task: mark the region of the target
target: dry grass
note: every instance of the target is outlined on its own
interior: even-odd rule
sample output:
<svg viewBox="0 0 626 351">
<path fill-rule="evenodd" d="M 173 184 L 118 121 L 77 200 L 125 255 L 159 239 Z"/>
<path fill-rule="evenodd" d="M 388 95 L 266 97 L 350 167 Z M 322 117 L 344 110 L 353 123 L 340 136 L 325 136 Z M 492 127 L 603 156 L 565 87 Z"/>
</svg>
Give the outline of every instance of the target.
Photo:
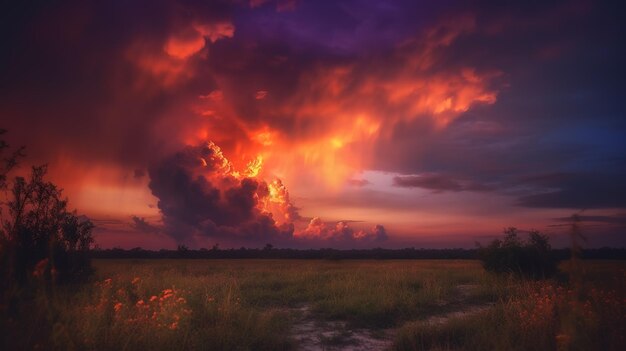
<svg viewBox="0 0 626 351">
<path fill-rule="evenodd" d="M 622 350 L 626 342 L 626 301 L 623 296 L 626 289 L 625 262 L 586 262 L 583 283 L 579 286 L 572 286 L 552 280 L 536 282 L 511 280 L 508 294 L 502 294 L 493 308 L 480 314 L 451 320 L 442 325 L 431 325 L 417 321 L 405 324 L 398 332 L 394 346 L 394 350 L 577 350 Z M 568 267 L 566 263 L 561 267 L 566 272 Z"/>
<path fill-rule="evenodd" d="M 624 278 L 624 262 L 587 264 L 596 290 L 582 289 L 570 292 L 556 282 L 530 283 L 492 277 L 486 274 L 477 261 L 373 261 L 268 260 L 102 260 L 94 262 L 98 272 L 91 283 L 38 293 L 33 303 L 23 306 L 15 320 L 2 317 L 3 343 L 13 349 L 64 349 L 121 350 L 147 349 L 156 350 L 290 350 L 298 348 L 290 334 L 294 308 L 307 305 L 316 318 L 324 320 L 344 320 L 354 327 L 376 329 L 399 328 L 394 347 L 399 350 L 443 349 L 521 349 L 532 344 L 535 349 L 555 350 L 559 345 L 600 345 L 605 349 L 624 344 L 620 333 L 624 320 L 623 286 L 613 278 Z M 419 321 L 457 307 L 461 285 L 477 286 L 462 299 L 464 304 L 475 304 L 489 301 L 496 302 L 495 307 L 485 313 L 451 320 L 444 324 L 433 326 Z M 575 308 L 566 307 L 573 300 Z"/>
</svg>

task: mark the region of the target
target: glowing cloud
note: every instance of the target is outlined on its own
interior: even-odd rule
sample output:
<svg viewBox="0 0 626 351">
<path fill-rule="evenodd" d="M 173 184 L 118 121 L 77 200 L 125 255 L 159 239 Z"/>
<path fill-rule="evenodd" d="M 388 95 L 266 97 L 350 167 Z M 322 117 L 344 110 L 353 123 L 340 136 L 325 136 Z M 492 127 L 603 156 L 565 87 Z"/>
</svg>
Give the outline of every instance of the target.
<svg viewBox="0 0 626 351">
<path fill-rule="evenodd" d="M 358 173 L 373 166 L 374 147 L 379 142 L 391 139 L 393 130 L 400 124 L 424 119 L 432 128 L 431 133 L 436 133 L 476 105 L 496 103 L 498 90 L 492 87 L 501 73 L 495 70 L 480 70 L 471 66 L 439 67 L 436 62 L 445 58 L 447 48 L 461 37 L 476 30 L 474 16 L 465 15 L 439 22 L 399 45 L 383 56 L 361 58 L 353 62 L 319 63 L 301 72 L 298 80 L 291 91 L 269 95 L 266 90 L 251 90 L 252 99 L 241 97 L 241 84 L 229 77 L 219 75 L 219 100 L 215 92 L 202 96 L 196 108 L 199 114 L 207 118 L 191 130 L 207 131 L 185 140 L 196 142 L 209 138 L 227 146 L 235 161 L 258 154 L 263 155 L 265 174 L 276 174 L 290 182 L 308 180 L 337 191 Z M 263 85 L 272 85 L 270 80 Z"/>
<path fill-rule="evenodd" d="M 250 161 L 244 170 L 237 170 L 213 141 L 195 146 L 188 146 L 179 152 L 155 163 L 149 170 L 151 180 L 149 186 L 154 196 L 158 198 L 158 207 L 163 217 L 164 231 L 178 242 L 193 243 L 200 239 L 209 237 L 230 239 L 235 238 L 256 242 L 271 241 L 282 243 L 295 242 L 304 240 L 375 241 L 385 240 L 387 236 L 383 226 L 377 226 L 370 231 L 354 231 L 344 222 L 337 223 L 336 229 L 330 229 L 318 219 L 314 219 L 305 230 L 294 232 L 294 221 L 301 219 L 297 209 L 291 202 L 287 188 L 278 178 L 268 183 L 257 177 L 262 166 L 262 160 L 260 156 Z M 143 230 L 150 228 L 143 218 L 133 217 L 134 226 Z"/>
</svg>

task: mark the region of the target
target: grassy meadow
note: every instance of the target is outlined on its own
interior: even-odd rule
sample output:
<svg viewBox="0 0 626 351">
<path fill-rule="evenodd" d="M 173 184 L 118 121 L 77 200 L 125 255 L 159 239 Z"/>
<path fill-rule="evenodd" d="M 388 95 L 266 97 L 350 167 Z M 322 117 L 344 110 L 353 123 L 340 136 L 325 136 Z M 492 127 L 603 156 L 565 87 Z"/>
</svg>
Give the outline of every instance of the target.
<svg viewBox="0 0 626 351">
<path fill-rule="evenodd" d="M 620 350 L 625 344 L 625 301 L 626 261 L 583 261 L 579 284 L 567 283 L 568 262 L 561 263 L 562 273 L 554 280 L 535 282 L 488 275 L 477 261 L 449 260 L 362 260 L 95 260 L 96 273 L 90 283 L 39 290 L 31 304 L 20 307 L 19 318 L 2 317 L 3 343 L 13 349 L 109 350 L 224 350 L 373 349 L 373 340 L 382 340 L 385 349 L 402 350 Z M 298 335 L 298 326 L 306 324 L 311 335 L 319 337 L 319 343 L 305 345 Z M 367 333 L 369 338 L 356 344 L 350 333 Z M 326 322 L 326 328 L 342 329 L 329 336 L 319 329 Z"/>
</svg>

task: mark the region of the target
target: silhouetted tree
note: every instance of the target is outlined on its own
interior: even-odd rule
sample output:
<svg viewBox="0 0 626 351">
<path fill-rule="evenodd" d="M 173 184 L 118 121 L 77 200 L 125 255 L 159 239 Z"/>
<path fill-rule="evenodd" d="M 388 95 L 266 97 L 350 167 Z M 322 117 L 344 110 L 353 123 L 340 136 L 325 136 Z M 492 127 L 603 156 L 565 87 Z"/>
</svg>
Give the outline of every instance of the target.
<svg viewBox="0 0 626 351">
<path fill-rule="evenodd" d="M 1 276 L 0 295 L 13 285 L 21 286 L 27 284 L 34 276 L 43 279 L 49 283 L 56 281 L 61 282 L 83 278 L 91 272 L 88 250 L 93 241 L 91 233 L 94 226 L 87 218 L 78 216 L 75 212 L 67 210 L 67 199 L 62 198 L 62 191 L 54 184 L 44 179 L 47 171 L 47 166 L 32 167 L 30 177 L 17 176 L 10 180 L 7 174 L 18 164 L 18 160 L 23 154 L 21 148 L 4 158 L 0 179 L 3 195 L 3 200 L 0 207 L 0 250 Z M 3 153 L 8 151 L 8 146 L 4 141 L 0 141 L 0 149 Z M 0 135 L 5 131 L 0 131 Z"/>
<path fill-rule="evenodd" d="M 545 235 L 535 230 L 530 230 L 527 241 L 522 241 L 518 236 L 519 231 L 513 227 L 504 229 L 504 240 L 495 239 L 486 247 L 479 246 L 478 254 L 483 264 L 483 267 L 488 271 L 500 274 L 513 274 L 522 277 L 537 279 L 547 278 L 553 276 L 557 270 L 557 261 L 549 243 L 549 238 Z"/>
</svg>

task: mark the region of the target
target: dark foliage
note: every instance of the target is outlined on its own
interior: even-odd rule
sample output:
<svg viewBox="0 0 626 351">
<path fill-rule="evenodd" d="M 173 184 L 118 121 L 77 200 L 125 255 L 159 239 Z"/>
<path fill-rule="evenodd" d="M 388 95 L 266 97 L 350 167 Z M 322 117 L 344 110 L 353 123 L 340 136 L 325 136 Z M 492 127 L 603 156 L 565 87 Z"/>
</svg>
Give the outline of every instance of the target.
<svg viewBox="0 0 626 351">
<path fill-rule="evenodd" d="M 479 258 L 483 263 L 484 268 L 488 271 L 500 274 L 513 274 L 523 278 L 541 279 L 551 277 L 557 272 L 557 258 L 550 245 L 548 237 L 535 230 L 531 230 L 526 241 L 520 239 L 516 228 L 511 227 L 504 230 L 504 240 L 497 239 L 493 241 L 486 247 L 479 247 L 478 254 Z"/>
<path fill-rule="evenodd" d="M 3 195 L 0 210 L 0 294 L 4 296 L 10 290 L 14 292 L 34 281 L 43 281 L 47 283 L 75 281 L 86 277 L 91 271 L 88 249 L 93 241 L 91 234 L 94 225 L 87 219 L 79 216 L 67 209 L 67 199 L 62 198 L 62 191 L 54 184 L 45 180 L 46 166 L 33 167 L 29 177 L 16 176 L 11 180 L 6 174 L 17 165 L 18 158 L 22 156 L 21 151 L 3 159 L 4 163 L 0 176 Z M 1 141 L 2 151 L 7 151 L 7 144 Z"/>
</svg>

